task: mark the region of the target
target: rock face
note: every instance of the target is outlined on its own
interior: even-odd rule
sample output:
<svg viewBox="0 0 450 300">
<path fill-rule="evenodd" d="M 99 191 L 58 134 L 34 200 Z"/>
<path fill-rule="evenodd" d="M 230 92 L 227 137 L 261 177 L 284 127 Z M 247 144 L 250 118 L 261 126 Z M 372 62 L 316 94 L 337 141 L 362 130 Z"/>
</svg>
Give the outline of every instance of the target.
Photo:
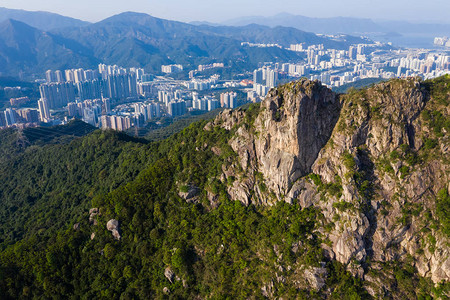
<svg viewBox="0 0 450 300">
<path fill-rule="evenodd" d="M 258 169 L 266 179 L 266 185 L 278 194 L 287 194 L 295 181 L 311 172 L 311 168 L 319 153 L 330 137 L 339 115 L 340 105 L 338 98 L 332 91 L 316 82 L 312 82 L 305 79 L 289 84 L 277 90 L 272 90 L 262 105 L 262 110 L 255 122 L 255 129 L 259 134 L 255 141 L 256 157 L 259 163 Z"/>
<path fill-rule="evenodd" d="M 185 191 L 181 191 L 179 192 L 179 196 L 185 200 L 185 201 L 194 203 L 196 202 L 198 197 L 197 197 L 200 192 L 200 189 L 197 187 L 192 185 L 188 185 L 183 187 L 187 189 Z"/>
<path fill-rule="evenodd" d="M 309 284 L 313 289 L 318 290 L 322 289 L 325 285 L 325 281 L 327 276 L 327 269 L 322 267 L 323 268 L 312 267 L 305 270 L 304 275 Z"/>
<path fill-rule="evenodd" d="M 445 128 L 435 129 L 427 116 L 425 110 L 438 110 L 448 118 L 448 108 L 431 97 L 424 83 L 414 79 L 389 81 L 364 90 L 351 92 L 347 95 L 337 95 L 319 83 L 304 79 L 272 90 L 263 102 L 257 115 L 252 117 L 240 110 L 223 112 L 212 122 L 205 126 L 205 130 L 210 130 L 214 126 L 220 126 L 235 133 L 228 143 L 236 153 L 236 160 L 223 165 L 221 179 L 225 184 L 230 177 L 237 179 L 227 186 L 230 198 L 246 204 L 271 205 L 278 201 L 297 202 L 304 208 L 314 206 L 322 212 L 325 224 L 330 225 L 331 230 L 320 232 L 329 243 L 323 247 L 328 257 L 345 264 L 350 272 L 363 279 L 367 270 L 366 259 L 379 263 L 401 260 L 412 257 L 419 274 L 431 278 L 435 283 L 450 280 L 450 260 L 449 237 L 436 229 L 429 229 L 429 218 L 436 219 L 436 196 L 441 189 L 450 190 L 448 160 L 450 145 L 448 133 Z M 314 287 L 320 290 L 322 283 L 316 270 L 309 270 L 306 277 Z M 263 288 L 266 294 L 270 294 L 269 284 Z"/>
<path fill-rule="evenodd" d="M 118 230 L 119 228 L 119 223 L 117 220 L 113 219 L 112 219 L 107 222 L 107 230 L 112 232 L 113 237 L 117 240 L 120 240 L 121 237 Z"/>
</svg>

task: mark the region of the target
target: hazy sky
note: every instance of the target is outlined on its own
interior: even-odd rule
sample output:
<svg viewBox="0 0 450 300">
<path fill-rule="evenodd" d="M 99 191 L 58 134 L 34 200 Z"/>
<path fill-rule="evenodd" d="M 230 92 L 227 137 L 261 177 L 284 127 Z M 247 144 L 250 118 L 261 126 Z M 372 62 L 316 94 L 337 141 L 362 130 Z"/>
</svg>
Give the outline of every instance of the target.
<svg viewBox="0 0 450 300">
<path fill-rule="evenodd" d="M 33 0 L 0 0 L 0 5 L 9 8 L 50 11 L 88 21 L 97 21 L 124 11 L 134 11 L 147 13 L 160 18 L 183 21 L 191 21 L 198 20 L 214 22 L 218 22 L 242 16 L 252 16 L 256 15 L 269 16 L 282 12 L 286 12 L 313 17 L 332 17 L 341 16 L 362 17 L 376 19 L 391 19 L 415 21 L 436 21 L 450 23 L 450 0 L 318 0 L 269 0 L 229 0 L 225 1 L 207 0 L 79 0 L 45 0 L 41 1 Z"/>
</svg>

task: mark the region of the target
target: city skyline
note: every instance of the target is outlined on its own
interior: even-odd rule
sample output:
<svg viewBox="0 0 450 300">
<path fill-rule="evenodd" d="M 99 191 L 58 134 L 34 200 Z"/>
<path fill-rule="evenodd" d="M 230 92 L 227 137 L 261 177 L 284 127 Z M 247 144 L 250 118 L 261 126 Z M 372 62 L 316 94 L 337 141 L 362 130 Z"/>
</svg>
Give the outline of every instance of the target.
<svg viewBox="0 0 450 300">
<path fill-rule="evenodd" d="M 185 2 L 178 0 L 170 0 L 162 2 L 143 0 L 132 0 L 125 2 L 115 0 L 111 1 L 103 0 L 96 1 L 80 0 L 76 2 L 65 2 L 58 0 L 48 0 L 43 3 L 30 0 L 3 0 L 1 6 L 13 9 L 20 9 L 32 11 L 47 11 L 90 22 L 97 22 L 114 15 L 127 11 L 132 11 L 146 13 L 159 18 L 188 22 L 195 21 L 222 22 L 236 18 L 250 16 L 271 16 L 287 12 L 296 15 L 321 18 L 342 17 L 369 18 L 375 20 L 397 20 L 428 23 L 432 22 L 449 24 L 447 13 L 450 9 L 450 2 L 443 0 L 434 0 L 426 2 L 416 0 L 412 1 L 402 0 L 397 1 L 379 0 L 364 0 L 360 1 L 350 0 L 337 1 L 324 0 L 319 3 L 305 2 L 286 0 L 276 2 L 264 0 L 248 0 L 244 1 L 230 0 L 226 2 L 214 1 L 196 0 Z"/>
</svg>

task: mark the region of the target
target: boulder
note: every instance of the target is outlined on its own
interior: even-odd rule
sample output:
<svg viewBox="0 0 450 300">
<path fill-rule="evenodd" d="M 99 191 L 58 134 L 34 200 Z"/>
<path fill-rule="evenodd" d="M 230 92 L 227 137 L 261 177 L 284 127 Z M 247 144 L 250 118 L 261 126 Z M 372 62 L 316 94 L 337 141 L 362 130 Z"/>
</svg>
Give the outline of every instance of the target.
<svg viewBox="0 0 450 300">
<path fill-rule="evenodd" d="M 107 230 L 112 232 L 113 237 L 117 240 L 120 240 L 121 238 L 121 237 L 118 230 L 119 228 L 119 223 L 117 220 L 113 219 L 112 219 L 107 222 Z"/>
<path fill-rule="evenodd" d="M 306 269 L 304 273 L 306 279 L 312 288 L 318 291 L 324 287 L 327 276 L 328 276 L 327 269 L 323 267 L 311 267 L 307 269 Z"/>
<path fill-rule="evenodd" d="M 173 279 L 175 278 L 175 274 L 171 268 L 169 265 L 168 268 L 167 266 L 164 272 L 165 277 L 172 283 L 173 283 Z"/>
</svg>

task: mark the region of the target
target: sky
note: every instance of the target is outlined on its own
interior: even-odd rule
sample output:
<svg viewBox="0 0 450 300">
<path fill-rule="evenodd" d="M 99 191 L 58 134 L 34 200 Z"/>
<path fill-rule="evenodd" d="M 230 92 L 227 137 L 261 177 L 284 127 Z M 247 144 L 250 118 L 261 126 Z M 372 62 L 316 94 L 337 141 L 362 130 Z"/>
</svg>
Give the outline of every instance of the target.
<svg viewBox="0 0 450 300">
<path fill-rule="evenodd" d="M 358 17 L 376 19 L 403 20 L 421 22 L 431 22 L 450 23 L 450 0 L 312 0 L 229 0 L 225 1 L 207 0 L 80 0 L 73 1 L 61 0 L 0 0 L 0 6 L 8 8 L 49 11 L 87 21 L 94 22 L 125 11 L 133 11 L 146 13 L 156 17 L 187 22 L 192 21 L 200 21 L 219 22 L 243 16 L 270 16 L 284 12 L 311 17 Z"/>
</svg>

